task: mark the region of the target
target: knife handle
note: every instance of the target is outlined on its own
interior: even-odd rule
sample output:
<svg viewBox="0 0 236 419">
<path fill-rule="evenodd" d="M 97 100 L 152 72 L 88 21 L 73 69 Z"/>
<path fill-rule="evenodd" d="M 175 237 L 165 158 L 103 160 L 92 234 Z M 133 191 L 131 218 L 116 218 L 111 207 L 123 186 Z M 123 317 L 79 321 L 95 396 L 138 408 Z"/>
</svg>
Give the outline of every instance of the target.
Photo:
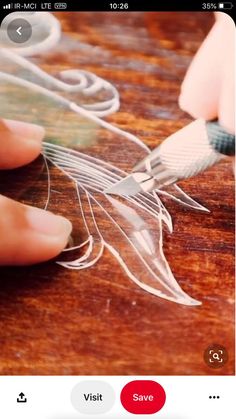
<svg viewBox="0 0 236 419">
<path fill-rule="evenodd" d="M 210 122 L 206 122 L 206 127 L 210 144 L 214 149 L 217 152 L 227 156 L 234 156 L 235 154 L 235 135 L 229 133 L 225 131 L 223 127 L 221 126 L 220 125 L 218 121 L 208 121 Z"/>
</svg>

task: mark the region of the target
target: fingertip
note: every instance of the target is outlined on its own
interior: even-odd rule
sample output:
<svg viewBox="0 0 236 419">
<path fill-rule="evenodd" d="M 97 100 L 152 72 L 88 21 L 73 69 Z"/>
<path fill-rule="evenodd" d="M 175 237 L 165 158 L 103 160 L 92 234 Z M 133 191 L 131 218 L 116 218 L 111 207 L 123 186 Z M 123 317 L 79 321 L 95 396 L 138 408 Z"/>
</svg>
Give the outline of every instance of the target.
<svg viewBox="0 0 236 419">
<path fill-rule="evenodd" d="M 231 31 L 226 30 L 229 26 L 227 17 L 227 24 L 222 24 L 221 20 L 216 22 L 200 47 L 192 61 L 187 71 L 185 78 L 181 87 L 181 92 L 179 100 L 179 104 L 181 108 L 195 118 L 202 118 L 209 120 L 217 118 L 219 110 L 219 104 L 222 86 L 222 81 L 224 78 L 225 63 L 229 52 L 229 41 L 232 37 Z"/>
<path fill-rule="evenodd" d="M 0 195 L 0 265 L 30 265 L 43 262 L 51 259 L 57 256 L 67 245 L 72 229 L 72 225 L 70 221 L 63 217 L 54 214 L 48 211 L 38 208 L 27 206 Z"/>
<path fill-rule="evenodd" d="M 20 121 L 5 119 L 4 122 L 5 127 L 9 130 L 10 130 L 12 134 L 17 135 L 21 138 L 24 138 L 25 140 L 30 139 L 36 142 L 37 142 L 41 143 L 45 134 L 45 130 L 43 127 L 36 124 L 28 123 L 21 121 Z"/>
<path fill-rule="evenodd" d="M 63 251 L 67 244 L 72 230 L 72 225 L 70 221 L 64 217 L 56 215 L 48 211 L 35 207 L 25 206 L 24 214 L 27 225 L 25 230 L 25 234 L 27 237 L 27 243 L 23 249 L 23 251 L 20 251 L 18 257 L 18 264 L 30 265 L 35 263 L 39 263 L 47 261 L 55 257 Z"/>
<path fill-rule="evenodd" d="M 193 89 L 189 88 L 185 88 L 187 89 L 183 89 L 179 97 L 178 101 L 180 109 L 189 114 L 194 118 L 202 118 L 206 120 L 211 120 L 217 118 L 217 108 L 216 103 L 211 100 L 201 98 L 201 102 L 198 98 Z"/>
<path fill-rule="evenodd" d="M 233 19 L 230 15 L 225 12 L 222 11 L 218 11 L 214 13 L 215 17 L 217 22 L 223 22 L 228 25 L 235 29 L 235 23 Z"/>
<path fill-rule="evenodd" d="M 16 168 L 29 163 L 35 159 L 40 154 L 42 142 L 45 132 L 43 127 L 33 124 L 26 123 L 18 121 L 10 120 L 0 120 L 0 169 L 9 169 Z"/>
</svg>

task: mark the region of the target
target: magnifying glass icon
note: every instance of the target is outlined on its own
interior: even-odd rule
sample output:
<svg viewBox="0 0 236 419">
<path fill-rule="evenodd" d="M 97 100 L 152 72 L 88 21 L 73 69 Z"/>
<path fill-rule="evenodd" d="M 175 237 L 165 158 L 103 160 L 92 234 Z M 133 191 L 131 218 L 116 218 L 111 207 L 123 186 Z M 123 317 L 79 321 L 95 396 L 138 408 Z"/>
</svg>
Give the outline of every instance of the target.
<svg viewBox="0 0 236 419">
<path fill-rule="evenodd" d="M 220 368 L 224 366 L 228 361 L 228 353 L 226 348 L 218 344 L 211 344 L 213 345 L 207 347 L 204 352 L 204 360 L 207 365 L 211 368 Z"/>
<path fill-rule="evenodd" d="M 215 352 L 215 354 L 214 352 L 212 356 L 213 358 L 214 359 L 220 361 L 219 354 Z"/>
</svg>

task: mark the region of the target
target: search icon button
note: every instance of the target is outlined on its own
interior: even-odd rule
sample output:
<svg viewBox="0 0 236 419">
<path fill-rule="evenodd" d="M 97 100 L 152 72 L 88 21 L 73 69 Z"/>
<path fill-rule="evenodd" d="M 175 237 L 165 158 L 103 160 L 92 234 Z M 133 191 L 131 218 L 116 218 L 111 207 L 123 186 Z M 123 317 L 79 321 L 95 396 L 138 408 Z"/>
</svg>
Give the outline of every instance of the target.
<svg viewBox="0 0 236 419">
<path fill-rule="evenodd" d="M 222 358 L 220 358 L 218 353 L 216 352 L 215 351 L 212 355 L 212 358 L 219 361 L 220 362 L 222 362 Z"/>
<path fill-rule="evenodd" d="M 204 359 L 207 365 L 212 368 L 219 368 L 226 364 L 228 360 L 228 353 L 225 347 L 222 346 L 217 344 L 213 344 L 206 349 L 204 353 Z"/>
</svg>

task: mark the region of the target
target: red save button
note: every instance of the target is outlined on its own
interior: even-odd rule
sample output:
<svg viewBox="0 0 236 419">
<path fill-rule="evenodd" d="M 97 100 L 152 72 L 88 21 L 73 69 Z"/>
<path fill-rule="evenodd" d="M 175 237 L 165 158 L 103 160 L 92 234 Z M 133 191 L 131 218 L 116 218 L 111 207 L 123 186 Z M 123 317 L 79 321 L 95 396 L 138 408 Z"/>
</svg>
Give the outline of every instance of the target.
<svg viewBox="0 0 236 419">
<path fill-rule="evenodd" d="M 121 392 L 121 402 L 124 408 L 129 412 L 135 414 L 153 414 L 161 410 L 165 403 L 166 397 L 165 391 L 161 385 L 154 381 L 148 380 L 137 380 L 128 383 L 124 387 Z"/>
</svg>

